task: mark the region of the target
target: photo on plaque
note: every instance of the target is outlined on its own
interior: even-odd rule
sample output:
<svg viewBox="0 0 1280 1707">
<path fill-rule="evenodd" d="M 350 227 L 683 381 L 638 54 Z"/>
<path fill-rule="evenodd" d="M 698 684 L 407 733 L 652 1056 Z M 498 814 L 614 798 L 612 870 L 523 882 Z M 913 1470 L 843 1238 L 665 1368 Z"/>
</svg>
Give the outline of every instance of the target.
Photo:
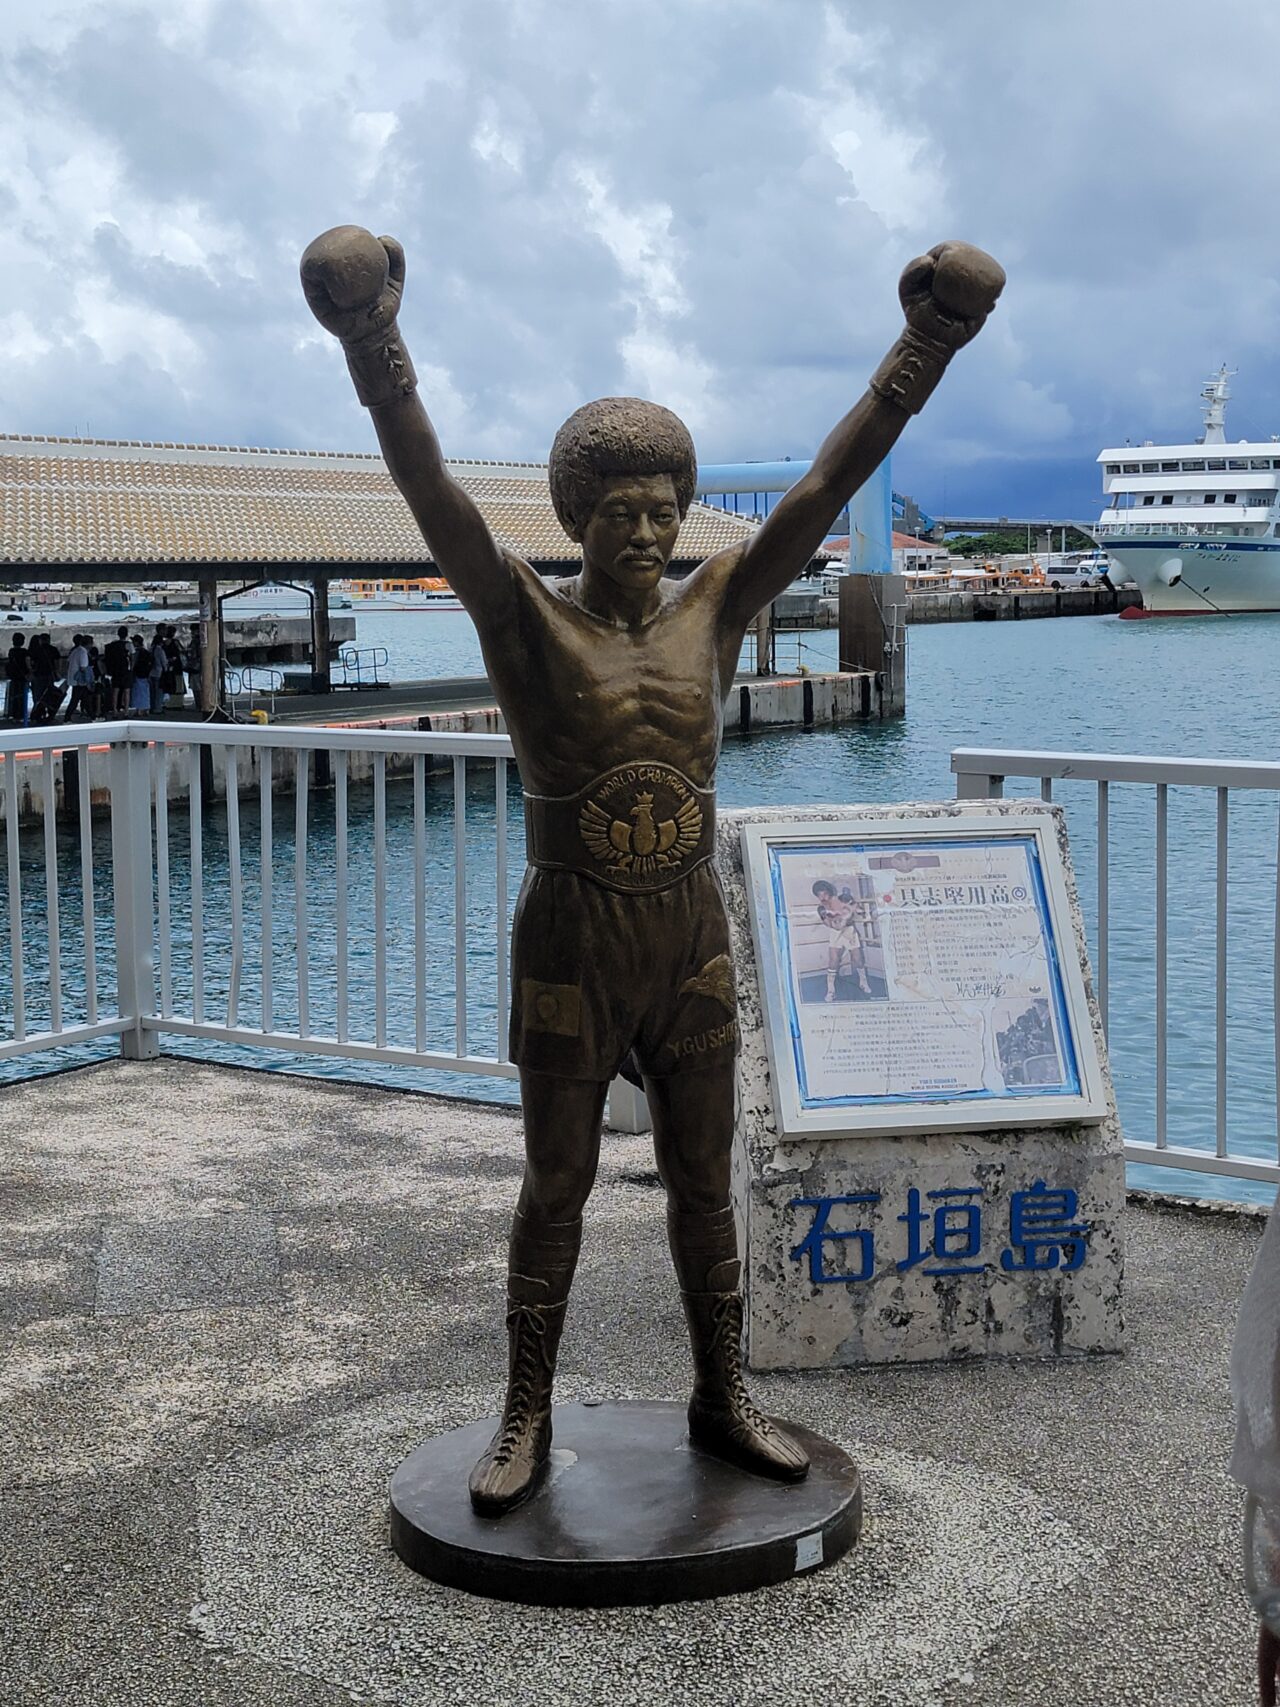
<svg viewBox="0 0 1280 1707">
<path fill-rule="evenodd" d="M 778 1077 L 792 1086 L 798 1115 L 915 1105 L 1034 1104 L 1042 1118 L 1069 1101 L 1096 1103 L 1095 1073 L 1087 1084 L 1077 1039 L 1089 1024 L 1064 894 L 1055 908 L 1047 868 L 1050 845 L 1033 827 L 995 833 L 903 834 L 900 820 L 895 835 L 867 835 L 865 825 L 825 825 L 823 834 L 786 835 L 774 824 L 748 848 L 757 939 L 773 970 L 762 980 Z M 1071 958 L 1064 963 L 1059 941 L 1066 940 Z"/>
</svg>

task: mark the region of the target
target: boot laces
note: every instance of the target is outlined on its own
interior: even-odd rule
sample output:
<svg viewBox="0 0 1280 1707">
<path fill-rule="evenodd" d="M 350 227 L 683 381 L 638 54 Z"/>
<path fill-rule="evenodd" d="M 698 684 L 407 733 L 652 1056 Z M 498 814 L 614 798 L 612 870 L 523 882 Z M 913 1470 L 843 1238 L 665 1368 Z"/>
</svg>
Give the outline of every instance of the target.
<svg viewBox="0 0 1280 1707">
<path fill-rule="evenodd" d="M 544 1376 L 551 1370 L 546 1345 L 548 1322 L 545 1310 L 537 1305 L 513 1304 L 506 1315 L 507 1326 L 513 1336 L 514 1353 L 502 1426 L 493 1454 L 494 1460 L 502 1464 L 509 1462 L 528 1433 L 536 1398 Z"/>
<path fill-rule="evenodd" d="M 751 1428 L 767 1435 L 773 1432 L 769 1421 L 756 1406 L 745 1384 L 742 1366 L 741 1341 L 743 1314 L 741 1294 L 729 1293 L 717 1297 L 711 1308 L 713 1331 L 710 1350 L 718 1357 L 726 1394 L 737 1417 Z"/>
</svg>

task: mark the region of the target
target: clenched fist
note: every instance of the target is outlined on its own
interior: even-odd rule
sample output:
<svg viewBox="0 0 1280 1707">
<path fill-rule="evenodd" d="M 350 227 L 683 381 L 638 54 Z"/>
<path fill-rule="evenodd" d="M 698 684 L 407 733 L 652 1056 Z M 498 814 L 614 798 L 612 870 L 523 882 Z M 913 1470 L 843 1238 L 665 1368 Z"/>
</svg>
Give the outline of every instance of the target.
<svg viewBox="0 0 1280 1707">
<path fill-rule="evenodd" d="M 899 295 L 909 327 L 953 354 L 977 335 L 1000 295 L 1006 281 L 1005 271 L 989 254 L 970 244 L 955 241 L 939 244 L 907 266 L 900 279 Z"/>
<path fill-rule="evenodd" d="M 305 298 L 321 325 L 346 344 L 359 343 L 394 324 L 403 292 L 405 272 L 404 250 L 394 238 L 376 238 L 362 227 L 338 226 L 317 237 L 303 253 L 300 270 Z"/>
<path fill-rule="evenodd" d="M 397 315 L 404 287 L 405 263 L 403 248 L 391 237 L 376 238 L 359 226 L 339 226 L 320 235 L 305 250 L 300 265 L 302 287 L 311 310 L 324 328 L 342 341 L 359 402 L 369 408 L 413 396 L 417 377 L 399 334 Z"/>
<path fill-rule="evenodd" d="M 940 244 L 910 263 L 901 276 L 899 293 L 908 326 L 871 377 L 868 387 L 876 397 L 911 414 L 918 413 L 940 380 L 953 354 L 976 337 L 1004 287 L 1006 275 L 997 262 L 983 251 L 960 241 Z"/>
</svg>

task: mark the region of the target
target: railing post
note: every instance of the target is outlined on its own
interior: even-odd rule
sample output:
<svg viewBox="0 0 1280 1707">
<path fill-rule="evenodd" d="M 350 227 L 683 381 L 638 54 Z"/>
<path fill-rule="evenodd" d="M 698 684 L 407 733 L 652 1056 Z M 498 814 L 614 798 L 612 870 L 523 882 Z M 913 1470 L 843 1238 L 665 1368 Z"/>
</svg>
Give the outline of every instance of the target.
<svg viewBox="0 0 1280 1707">
<path fill-rule="evenodd" d="M 998 799 L 1003 797 L 1004 776 L 990 774 L 986 772 L 969 772 L 956 770 L 956 799 Z"/>
<path fill-rule="evenodd" d="M 159 1055 L 159 1034 L 145 1023 L 155 1010 L 154 902 L 150 748 L 145 741 L 125 741 L 112 745 L 110 777 L 113 875 L 118 1004 L 119 1014 L 132 1023 L 121 1035 L 121 1055 L 131 1059 L 152 1059 Z"/>
</svg>

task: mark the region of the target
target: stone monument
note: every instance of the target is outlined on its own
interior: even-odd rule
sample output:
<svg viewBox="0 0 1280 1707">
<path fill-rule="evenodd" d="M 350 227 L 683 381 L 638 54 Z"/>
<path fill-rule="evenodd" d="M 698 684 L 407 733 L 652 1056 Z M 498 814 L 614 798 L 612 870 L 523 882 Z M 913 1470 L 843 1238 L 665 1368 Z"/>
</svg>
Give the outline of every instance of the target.
<svg viewBox="0 0 1280 1707">
<path fill-rule="evenodd" d="M 392 1483 L 393 1537 L 410 1564 L 449 1581 L 523 1599 L 658 1599 L 744 1587 L 829 1562 L 856 1539 L 856 1472 L 842 1453 L 760 1412 L 742 1379 L 740 1264 L 730 1182 L 738 1024 L 728 919 L 715 864 L 715 778 L 722 710 L 749 623 L 811 560 L 847 503 L 929 397 L 954 353 L 976 336 L 1004 286 L 1001 267 L 975 247 L 945 242 L 907 266 L 899 287 L 907 324 L 858 402 L 830 433 L 807 472 L 748 540 L 714 555 L 677 585 L 662 578 L 697 484 L 693 442 L 679 418 L 654 403 L 611 397 L 581 407 L 556 433 L 548 469 L 555 512 L 584 559 L 577 577 L 549 582 L 493 539 L 474 504 L 449 475 L 397 323 L 406 270 L 400 244 L 345 225 L 317 237 L 301 259 L 303 291 L 318 320 L 341 341 L 360 402 L 369 408 L 389 470 L 417 520 L 432 557 L 472 618 L 513 745 L 525 793 L 529 865 L 516 912 L 512 951 L 511 1057 L 520 1068 L 527 1162 L 510 1241 L 508 1293 L 509 1379 L 502 1417 L 469 1474 L 470 1516 L 446 1506 L 460 1478 L 458 1435 L 419 1448 Z M 627 1533 L 564 1536 L 591 1515 L 572 1509 L 574 1476 L 546 1477 L 553 1437 L 552 1383 L 587 1200 L 595 1175 L 607 1087 L 625 1063 L 642 1077 L 652 1113 L 657 1164 L 668 1195 L 668 1232 L 692 1344 L 695 1386 L 678 1438 L 689 1473 L 670 1498 L 705 1502 L 700 1525 L 673 1516 L 666 1536 Z M 585 1465 L 604 1439 L 624 1440 L 629 1462 L 661 1436 L 654 1474 L 672 1459 L 669 1407 L 615 1407 L 609 1424 L 565 1407 L 555 1426 Z M 741 1568 L 743 1514 L 766 1503 L 776 1520 L 754 1570 Z M 617 1457 L 615 1480 L 594 1483 L 595 1514 L 605 1512 L 625 1481 Z M 659 1560 L 656 1578 L 629 1556 L 637 1545 Z M 573 1578 L 575 1560 L 592 1563 L 594 1589 Z M 727 1545 L 718 1552 L 707 1537 L 719 1525 Z"/>
<path fill-rule="evenodd" d="M 733 936 L 742 1029 L 734 1187 L 743 1251 L 750 1366 L 793 1369 L 1001 1357 L 1069 1357 L 1123 1349 L 1124 1147 L 1061 807 L 1036 800 L 967 800 L 910 805 L 748 809 L 723 815 L 718 831 Z"/>
</svg>

